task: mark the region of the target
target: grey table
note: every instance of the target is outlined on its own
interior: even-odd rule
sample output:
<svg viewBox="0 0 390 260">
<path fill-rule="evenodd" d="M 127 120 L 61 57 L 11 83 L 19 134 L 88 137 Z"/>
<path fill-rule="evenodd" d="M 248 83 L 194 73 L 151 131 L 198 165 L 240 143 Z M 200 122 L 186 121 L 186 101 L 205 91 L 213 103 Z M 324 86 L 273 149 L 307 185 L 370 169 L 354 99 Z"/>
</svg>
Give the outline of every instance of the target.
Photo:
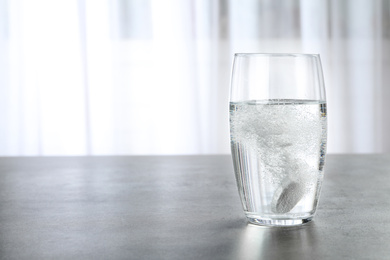
<svg viewBox="0 0 390 260">
<path fill-rule="evenodd" d="M 390 259 L 390 155 L 331 155 L 327 157 L 326 173 L 319 207 L 315 220 L 306 226 L 283 228 L 273 228 L 248 225 L 243 214 L 235 184 L 230 155 L 215 156 L 110 157 L 82 157 L 0 158 L 0 259 L 7 259 Z"/>
</svg>

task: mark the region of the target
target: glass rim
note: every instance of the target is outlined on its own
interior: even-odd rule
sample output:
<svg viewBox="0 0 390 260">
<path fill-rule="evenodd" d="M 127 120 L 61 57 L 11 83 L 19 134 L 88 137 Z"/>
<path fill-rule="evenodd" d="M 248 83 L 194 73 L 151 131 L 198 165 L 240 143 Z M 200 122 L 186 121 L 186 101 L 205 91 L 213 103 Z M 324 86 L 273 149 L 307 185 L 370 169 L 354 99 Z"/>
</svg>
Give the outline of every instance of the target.
<svg viewBox="0 0 390 260">
<path fill-rule="evenodd" d="M 320 54 L 316 53 L 235 53 L 234 56 L 237 57 L 241 57 L 249 56 L 251 57 L 256 56 L 260 56 L 277 57 L 294 57 L 298 56 L 311 57 L 320 57 Z"/>
</svg>

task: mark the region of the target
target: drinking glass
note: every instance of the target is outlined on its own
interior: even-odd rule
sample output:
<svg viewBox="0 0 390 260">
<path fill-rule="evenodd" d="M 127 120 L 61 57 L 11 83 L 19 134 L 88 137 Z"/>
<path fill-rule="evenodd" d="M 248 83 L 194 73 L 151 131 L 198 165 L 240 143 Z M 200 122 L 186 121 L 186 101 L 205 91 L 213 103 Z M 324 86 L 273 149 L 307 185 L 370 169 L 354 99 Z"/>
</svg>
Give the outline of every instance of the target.
<svg viewBox="0 0 390 260">
<path fill-rule="evenodd" d="M 254 224 L 276 226 L 287 226 L 304 224 L 312 220 L 317 208 L 323 176 L 323 169 L 325 160 L 327 137 L 327 115 L 325 89 L 320 58 L 318 54 L 253 54 L 240 53 L 235 54 L 231 82 L 230 105 L 230 118 L 231 150 L 238 189 L 244 211 L 249 222 Z"/>
</svg>

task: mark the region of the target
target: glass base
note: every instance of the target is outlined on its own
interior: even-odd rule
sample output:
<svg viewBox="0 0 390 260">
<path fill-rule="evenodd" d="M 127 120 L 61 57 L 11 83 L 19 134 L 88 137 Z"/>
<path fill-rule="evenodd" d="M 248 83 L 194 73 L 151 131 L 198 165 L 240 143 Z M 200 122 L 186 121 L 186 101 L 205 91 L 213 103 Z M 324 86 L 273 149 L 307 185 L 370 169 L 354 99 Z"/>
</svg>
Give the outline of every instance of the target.
<svg viewBox="0 0 390 260">
<path fill-rule="evenodd" d="M 251 217 L 247 216 L 248 221 L 252 224 L 266 226 L 277 226 L 281 227 L 286 226 L 295 226 L 302 225 L 308 223 L 312 220 L 312 217 L 299 219 L 266 219 L 254 217 Z"/>
</svg>

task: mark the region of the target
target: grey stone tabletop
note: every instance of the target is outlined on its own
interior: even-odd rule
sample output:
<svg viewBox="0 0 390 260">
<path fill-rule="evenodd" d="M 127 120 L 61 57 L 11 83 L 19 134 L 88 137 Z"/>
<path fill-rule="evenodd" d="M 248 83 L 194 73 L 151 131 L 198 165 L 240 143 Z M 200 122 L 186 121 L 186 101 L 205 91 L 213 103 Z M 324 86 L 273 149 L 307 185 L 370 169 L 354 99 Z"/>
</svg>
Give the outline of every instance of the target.
<svg viewBox="0 0 390 260">
<path fill-rule="evenodd" d="M 0 259 L 390 259 L 390 154 L 377 155 L 327 155 L 324 181 L 318 210 L 313 222 L 302 226 L 281 228 L 256 226 L 247 223 L 242 210 L 235 182 L 231 158 L 227 155 L 193 156 L 143 156 L 80 157 L 0 157 Z"/>
</svg>

